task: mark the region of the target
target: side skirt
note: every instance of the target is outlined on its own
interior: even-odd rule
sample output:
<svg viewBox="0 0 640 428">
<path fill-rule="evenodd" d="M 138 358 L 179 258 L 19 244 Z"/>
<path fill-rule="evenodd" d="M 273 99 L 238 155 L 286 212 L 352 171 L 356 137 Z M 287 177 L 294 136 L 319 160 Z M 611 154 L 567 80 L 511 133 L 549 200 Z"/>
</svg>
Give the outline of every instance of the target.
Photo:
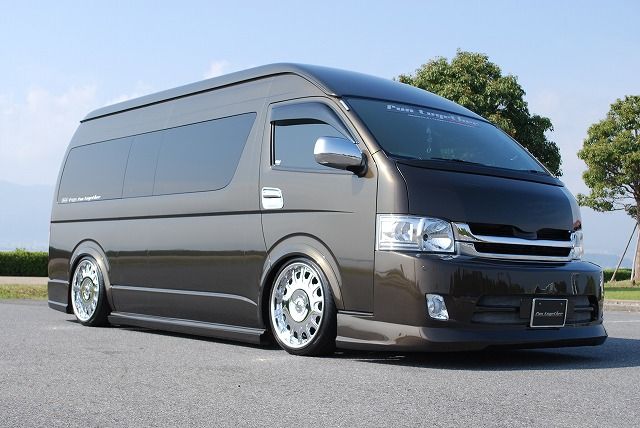
<svg viewBox="0 0 640 428">
<path fill-rule="evenodd" d="M 265 329 L 260 329 L 234 326 L 194 321 L 188 320 L 119 312 L 113 312 L 108 318 L 110 323 L 114 325 L 122 325 L 175 332 L 194 335 L 225 339 L 257 344 L 261 344 L 265 342 L 264 337 Z"/>
<path fill-rule="evenodd" d="M 50 308 L 58 311 L 67 313 L 68 312 L 67 308 L 67 304 L 65 303 L 56 302 L 51 300 L 48 300 L 48 307 Z"/>
</svg>

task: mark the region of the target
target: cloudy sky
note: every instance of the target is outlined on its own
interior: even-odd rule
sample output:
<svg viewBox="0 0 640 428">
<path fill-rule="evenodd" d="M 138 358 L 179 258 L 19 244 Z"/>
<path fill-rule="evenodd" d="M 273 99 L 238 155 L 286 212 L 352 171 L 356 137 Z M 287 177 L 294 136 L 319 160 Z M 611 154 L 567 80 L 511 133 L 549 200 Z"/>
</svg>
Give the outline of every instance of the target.
<svg viewBox="0 0 640 428">
<path fill-rule="evenodd" d="M 411 72 L 428 60 L 438 56 L 450 58 L 460 49 L 485 53 L 507 73 L 516 75 L 527 94 L 530 111 L 550 117 L 556 129 L 548 136 L 560 146 L 563 159 L 563 180 L 573 193 L 588 191 L 580 178 L 585 166 L 576 156 L 590 124 L 603 118 L 614 100 L 628 94 L 640 94 L 640 24 L 640 3 L 632 1 L 476 1 L 443 2 L 417 1 L 230 2 L 190 1 L 31 2 L 0 1 L 0 181 L 23 185 L 54 185 L 64 150 L 80 119 L 94 108 L 232 71 L 279 61 L 312 63 L 354 70 L 388 78 Z M 622 250 L 634 223 L 622 214 L 599 214 L 583 211 L 588 251 L 614 255 Z"/>
</svg>

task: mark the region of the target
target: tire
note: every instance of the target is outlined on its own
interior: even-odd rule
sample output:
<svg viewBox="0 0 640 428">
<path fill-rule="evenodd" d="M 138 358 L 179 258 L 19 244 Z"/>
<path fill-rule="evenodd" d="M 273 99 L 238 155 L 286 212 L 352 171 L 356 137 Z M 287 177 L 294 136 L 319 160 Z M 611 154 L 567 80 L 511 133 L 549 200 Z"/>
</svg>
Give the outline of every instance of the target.
<svg viewBox="0 0 640 428">
<path fill-rule="evenodd" d="M 329 282 L 319 266 L 310 260 L 303 258 L 297 258 L 288 262 L 279 270 L 270 292 L 269 303 L 269 316 L 271 331 L 279 346 L 288 352 L 295 355 L 316 356 L 332 354 L 335 349 L 336 329 L 336 309 Z"/>
<path fill-rule="evenodd" d="M 70 299 L 73 312 L 79 322 L 84 325 L 89 326 L 104 326 L 109 324 L 107 318 L 110 312 L 109 304 L 107 300 L 103 274 L 98 264 L 95 259 L 89 256 L 85 256 L 78 263 L 75 268 L 70 287 Z"/>
</svg>

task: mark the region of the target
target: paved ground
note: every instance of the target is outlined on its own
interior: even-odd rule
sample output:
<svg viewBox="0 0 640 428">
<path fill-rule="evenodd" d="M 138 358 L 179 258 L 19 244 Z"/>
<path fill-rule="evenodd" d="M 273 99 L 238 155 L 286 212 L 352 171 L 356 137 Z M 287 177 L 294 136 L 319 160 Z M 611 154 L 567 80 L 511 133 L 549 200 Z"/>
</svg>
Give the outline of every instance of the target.
<svg viewBox="0 0 640 428">
<path fill-rule="evenodd" d="M 29 285 L 47 285 L 48 279 L 47 277 L 18 277 L 4 276 L 0 276 L 0 285 L 12 284 Z"/>
<path fill-rule="evenodd" d="M 602 347 L 536 351 L 521 351 L 454 354 L 423 354 L 341 353 L 332 358 L 293 357 L 280 350 L 124 328 L 87 328 L 79 325 L 68 315 L 48 309 L 44 302 L 0 301 L 0 426 L 235 426 L 458 426 L 462 425 L 531 426 L 639 426 L 640 414 L 640 314 L 618 312 L 605 314 L 610 338 Z"/>
<path fill-rule="evenodd" d="M 617 311 L 636 312 L 640 312 L 640 301 L 636 300 L 609 300 L 605 299 L 604 308 L 605 311 Z"/>
</svg>

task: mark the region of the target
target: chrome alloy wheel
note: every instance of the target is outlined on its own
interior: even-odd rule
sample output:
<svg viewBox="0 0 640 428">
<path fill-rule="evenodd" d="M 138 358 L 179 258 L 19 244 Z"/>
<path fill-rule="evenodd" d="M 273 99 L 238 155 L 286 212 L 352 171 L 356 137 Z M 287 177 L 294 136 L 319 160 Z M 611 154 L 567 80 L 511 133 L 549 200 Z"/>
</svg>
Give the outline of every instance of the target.
<svg viewBox="0 0 640 428">
<path fill-rule="evenodd" d="M 287 266 L 279 275 L 271 292 L 270 305 L 270 315 L 275 334 L 279 340 L 288 347 L 298 349 L 306 346 L 314 339 L 322 323 L 325 305 L 322 278 L 315 268 L 304 262 L 296 262 Z"/>
<path fill-rule="evenodd" d="M 100 275 L 99 270 L 95 262 L 89 259 L 85 259 L 80 262 L 75 271 L 72 282 L 71 297 L 73 310 L 75 315 L 80 321 L 85 322 L 89 320 L 94 314 L 98 305 L 98 301 L 100 293 Z"/>
</svg>

